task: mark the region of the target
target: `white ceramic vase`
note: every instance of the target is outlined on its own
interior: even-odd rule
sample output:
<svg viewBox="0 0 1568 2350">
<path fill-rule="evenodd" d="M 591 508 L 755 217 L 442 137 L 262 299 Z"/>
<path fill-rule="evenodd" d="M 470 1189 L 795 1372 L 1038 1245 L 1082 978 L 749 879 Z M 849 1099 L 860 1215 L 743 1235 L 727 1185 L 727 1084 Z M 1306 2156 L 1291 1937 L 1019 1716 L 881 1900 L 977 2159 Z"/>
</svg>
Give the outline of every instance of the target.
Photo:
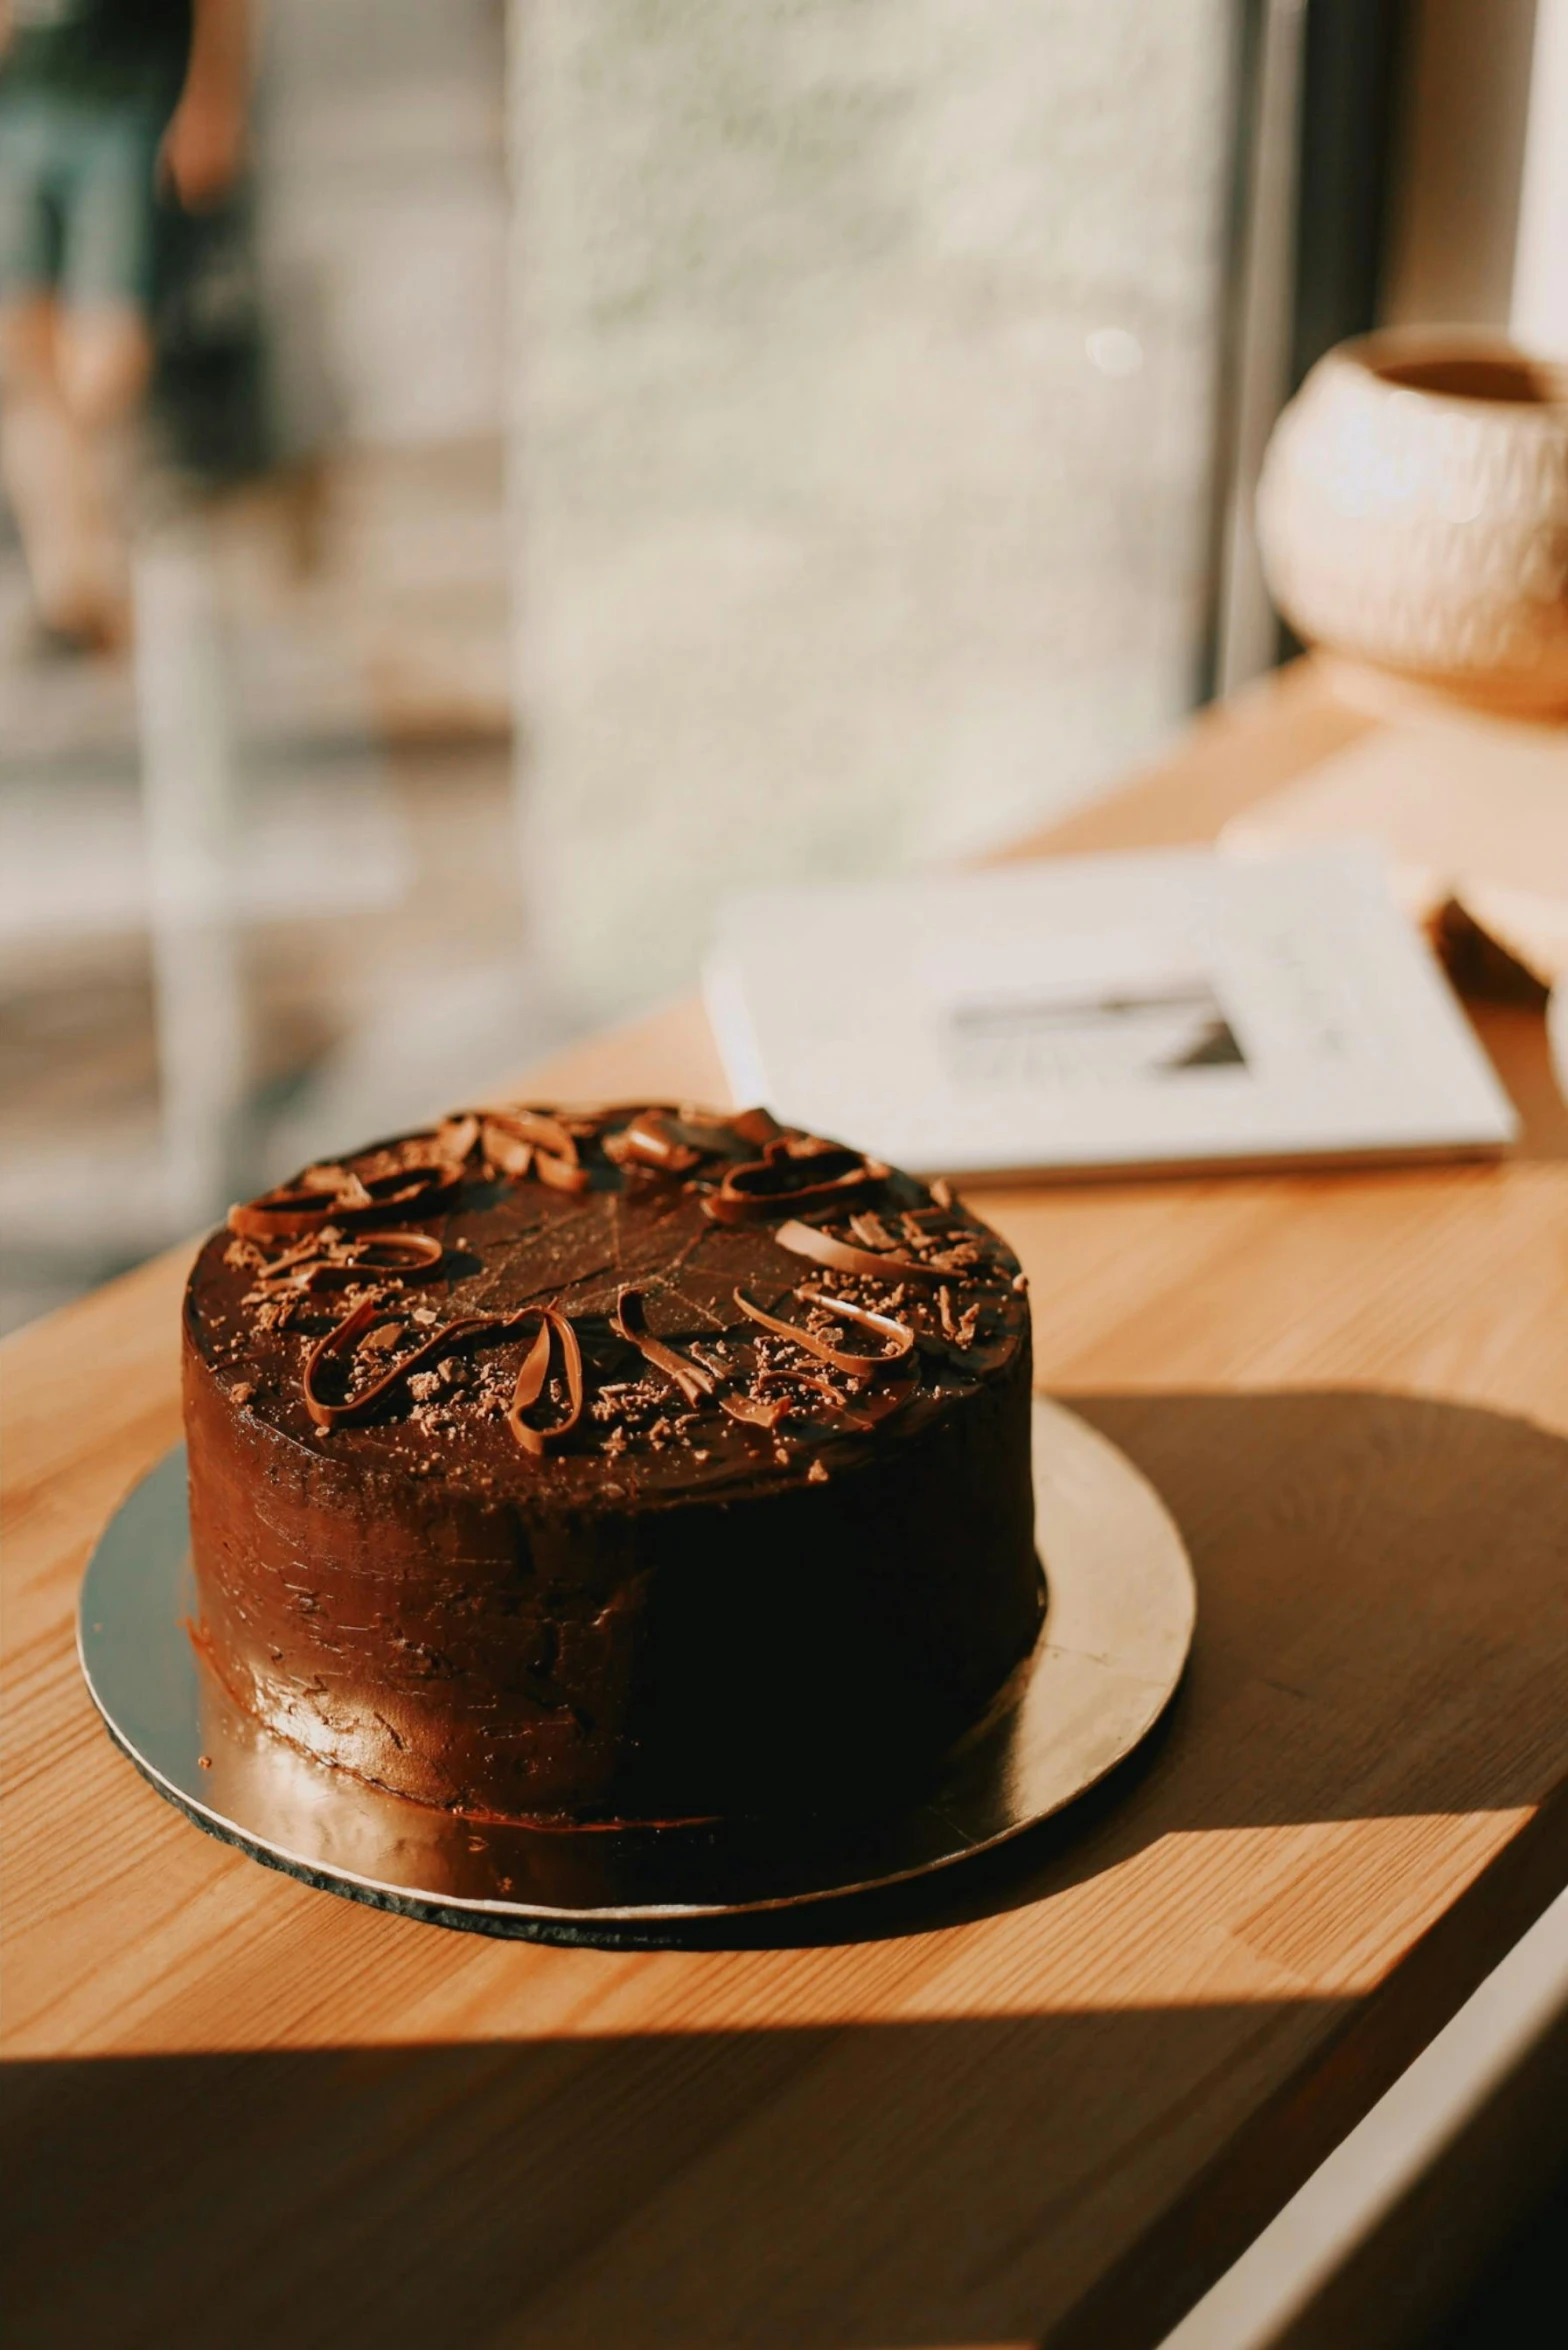
<svg viewBox="0 0 1568 2350">
<path fill-rule="evenodd" d="M 1276 425 L 1258 487 L 1257 524 L 1266 578 L 1279 609 L 1303 638 L 1387 679 L 1501 712 L 1541 719 L 1568 716 L 1568 370 L 1535 360 L 1496 338 L 1436 328 L 1380 333 L 1341 345 L 1317 364 Z"/>
</svg>

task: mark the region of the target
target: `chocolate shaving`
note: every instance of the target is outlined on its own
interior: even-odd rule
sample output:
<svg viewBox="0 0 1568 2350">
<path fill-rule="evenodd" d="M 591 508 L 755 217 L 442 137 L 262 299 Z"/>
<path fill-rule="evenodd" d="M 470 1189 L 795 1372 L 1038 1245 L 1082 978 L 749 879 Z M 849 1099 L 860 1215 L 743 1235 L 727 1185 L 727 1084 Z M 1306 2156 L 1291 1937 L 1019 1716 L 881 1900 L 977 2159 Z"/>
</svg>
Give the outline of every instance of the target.
<svg viewBox="0 0 1568 2350">
<path fill-rule="evenodd" d="M 891 1280 L 910 1276 L 933 1280 L 943 1278 L 936 1269 L 912 1257 L 891 1249 L 885 1253 L 857 1247 L 813 1226 L 791 1219 L 778 1228 L 775 1237 L 780 1245 L 791 1252 L 838 1271 Z"/>
<path fill-rule="evenodd" d="M 639 1350 L 644 1359 L 663 1373 L 675 1384 L 689 1405 L 712 1396 L 717 1382 L 710 1373 L 653 1335 L 647 1326 L 643 1294 L 633 1287 L 621 1288 L 611 1328 Z"/>
<path fill-rule="evenodd" d="M 738 1288 L 733 1292 L 735 1303 L 748 1318 L 773 1333 L 787 1339 L 838 1368 L 865 1377 L 910 1355 L 915 1343 L 913 1329 L 898 1320 L 837 1299 L 824 1298 L 819 1302 L 834 1313 L 892 1342 L 882 1354 L 868 1355 L 837 1348 L 820 1334 L 766 1312 Z"/>
<path fill-rule="evenodd" d="M 582 1415 L 585 1387 L 581 1348 L 570 1319 L 551 1308 L 541 1312 L 539 1332 L 519 1372 L 506 1422 L 520 1448 L 538 1458 L 575 1428 Z M 538 1428 L 522 1416 L 544 1393 L 555 1345 L 559 1345 L 567 1392 L 566 1412 L 545 1428 Z"/>
<path fill-rule="evenodd" d="M 834 1203 L 887 1179 L 887 1167 L 845 1147 L 810 1136 L 781 1135 L 767 1143 L 762 1158 L 727 1167 L 716 1190 L 703 1201 L 706 1213 L 716 1221 L 729 1224 L 768 1218 L 782 1207 L 811 1207 Z"/>
</svg>

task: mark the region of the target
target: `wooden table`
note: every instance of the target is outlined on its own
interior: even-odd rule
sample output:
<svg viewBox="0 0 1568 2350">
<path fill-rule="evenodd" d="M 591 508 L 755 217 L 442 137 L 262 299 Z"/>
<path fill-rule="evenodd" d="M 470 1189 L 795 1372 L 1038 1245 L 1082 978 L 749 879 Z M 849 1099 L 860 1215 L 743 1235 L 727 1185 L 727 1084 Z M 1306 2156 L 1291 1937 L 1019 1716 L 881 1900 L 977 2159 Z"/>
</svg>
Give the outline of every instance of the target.
<svg viewBox="0 0 1568 2350">
<path fill-rule="evenodd" d="M 0 2207 L 10 2250 L 12 2343 L 180 2345 L 888 2345 L 1149 2343 L 1235 2253 L 1568 1879 L 1568 1119 L 1552 1108 L 1536 1014 L 1499 1011 L 1483 1023 L 1531 1121 L 1508 1165 L 1007 1190 L 986 1203 L 1031 1270 L 1041 1380 L 1124 1446 L 1169 1497 L 1196 1559 L 1202 1610 L 1190 1677 L 1156 1746 L 1080 1813 L 923 1895 L 804 1923 L 797 1946 L 602 1953 L 457 1937 L 316 1893 L 196 1834 L 109 1747 L 77 1679 L 70 1622 L 83 1557 L 114 1503 L 178 1434 L 175 1336 L 182 1258 L 163 1259 L 22 1335 L 7 1349 L 5 2076 L 9 2125 L 26 2146 Z M 1049 849 L 1191 838 L 1367 725 L 1303 670 L 1204 720 L 1160 770 L 1034 844 Z M 572 1095 L 721 1091 L 710 1040 L 692 1007 L 572 1052 L 538 1081 Z"/>
</svg>

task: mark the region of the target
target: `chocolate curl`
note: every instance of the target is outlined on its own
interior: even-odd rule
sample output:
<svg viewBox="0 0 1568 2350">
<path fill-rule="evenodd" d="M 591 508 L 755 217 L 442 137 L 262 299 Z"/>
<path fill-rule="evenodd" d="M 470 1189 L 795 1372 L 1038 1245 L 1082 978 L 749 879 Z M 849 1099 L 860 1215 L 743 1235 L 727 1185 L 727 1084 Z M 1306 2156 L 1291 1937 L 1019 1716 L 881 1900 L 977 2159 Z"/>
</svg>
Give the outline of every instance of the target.
<svg viewBox="0 0 1568 2350">
<path fill-rule="evenodd" d="M 889 1280 L 914 1278 L 938 1281 L 948 1277 L 921 1261 L 893 1250 L 882 1252 L 859 1248 L 817 1228 L 792 1219 L 780 1226 L 775 1236 L 780 1245 L 793 1253 L 835 1270 Z"/>
<path fill-rule="evenodd" d="M 229 1208 L 228 1228 L 238 1236 L 262 1240 L 295 1239 L 329 1225 L 363 1226 L 409 1214 L 428 1215 L 443 1207 L 462 1179 L 462 1162 L 438 1153 L 439 1137 L 416 1138 L 410 1149 L 425 1141 L 428 1155 L 412 1157 L 395 1150 L 363 1155 L 358 1167 L 327 1162 L 310 1166 L 293 1182 Z"/>
<path fill-rule="evenodd" d="M 480 1137 L 481 1125 L 479 1117 L 473 1113 L 458 1113 L 443 1119 L 437 1129 L 435 1139 L 439 1157 L 459 1168 L 466 1163 Z"/>
<path fill-rule="evenodd" d="M 355 1407 L 348 1404 L 333 1405 L 322 1400 L 315 1392 L 315 1376 L 326 1362 L 349 1350 L 383 1311 L 376 1300 L 363 1300 L 346 1318 L 316 1344 L 306 1362 L 302 1382 L 304 1397 L 309 1415 L 318 1428 L 329 1431 L 353 1415 Z"/>
<path fill-rule="evenodd" d="M 302 1180 L 298 1185 L 278 1187 L 248 1203 L 235 1203 L 228 1209 L 227 1226 L 236 1235 L 264 1240 L 296 1238 L 336 1220 L 334 1210 L 341 1205 L 345 1213 L 350 1205 L 346 1172 L 337 1170 L 344 1182 L 330 1193 L 317 1182 Z M 361 1198 L 368 1202 L 369 1196 L 360 1185 L 356 1186 Z M 309 1170 L 309 1176 L 318 1176 L 322 1170 Z"/>
<path fill-rule="evenodd" d="M 717 1383 L 711 1374 L 653 1335 L 647 1327 L 643 1294 L 630 1286 L 619 1291 L 615 1315 L 611 1317 L 612 1328 L 639 1351 L 646 1361 L 664 1373 L 675 1385 L 690 1406 L 712 1396 Z"/>
<path fill-rule="evenodd" d="M 803 1373 L 776 1374 L 781 1382 L 787 1377 L 792 1386 L 805 1388 L 821 1398 L 825 1415 L 842 1425 L 858 1430 L 869 1429 L 882 1414 L 868 1408 L 858 1397 L 852 1402 L 839 1395 L 823 1375 Z M 796 1408 L 791 1398 L 784 1399 L 784 1416 L 789 1416 Z"/>
<path fill-rule="evenodd" d="M 884 1165 L 847 1148 L 811 1137 L 780 1136 L 767 1144 L 762 1158 L 726 1168 L 718 1188 L 703 1201 L 706 1213 L 716 1221 L 728 1224 L 765 1219 L 783 1207 L 811 1207 L 836 1203 L 864 1188 L 883 1182 L 889 1171 Z"/>
<path fill-rule="evenodd" d="M 771 1430 L 788 1414 L 790 1408 L 787 1400 L 783 1399 L 773 1403 L 765 1403 L 740 1394 L 725 1391 L 720 1394 L 718 1400 L 723 1410 L 734 1419 Z"/>
<path fill-rule="evenodd" d="M 534 1171 L 538 1179 L 550 1187 L 567 1192 L 580 1193 L 589 1187 L 589 1172 L 574 1160 L 569 1162 L 536 1148 L 534 1162 Z"/>
<path fill-rule="evenodd" d="M 765 1107 L 757 1106 L 734 1114 L 728 1122 L 732 1130 L 744 1140 L 759 1146 L 765 1146 L 784 1136 L 785 1130 Z"/>
<path fill-rule="evenodd" d="M 766 1312 L 738 1288 L 733 1292 L 735 1303 L 747 1317 L 769 1331 L 787 1339 L 835 1367 L 860 1376 L 869 1376 L 911 1354 L 915 1343 L 913 1329 L 892 1317 L 878 1314 L 837 1299 L 823 1298 L 819 1302 L 832 1312 L 891 1341 L 887 1349 L 878 1355 L 857 1354 L 835 1347 L 821 1335 Z"/>
<path fill-rule="evenodd" d="M 480 1315 L 462 1317 L 430 1334 L 418 1347 L 391 1367 L 380 1380 L 350 1399 L 332 1404 L 316 1393 L 317 1374 L 325 1364 L 347 1354 L 351 1356 L 370 1325 L 385 1317 L 385 1304 L 373 1298 L 364 1300 L 317 1343 L 306 1362 L 302 1382 L 305 1402 L 312 1421 L 325 1432 L 363 1418 L 397 1384 L 426 1359 L 484 1331 L 499 1331 L 508 1327 L 507 1317 Z"/>
<path fill-rule="evenodd" d="M 445 1253 L 440 1239 L 424 1232 L 398 1230 L 383 1232 L 373 1230 L 357 1236 L 306 1236 L 258 1274 L 259 1286 L 269 1290 L 296 1288 L 310 1292 L 326 1288 L 351 1286 L 368 1274 L 385 1276 L 400 1281 L 415 1281 L 435 1275 Z"/>
<path fill-rule="evenodd" d="M 506 1422 L 520 1448 L 534 1457 L 542 1457 L 551 1445 L 570 1433 L 580 1421 L 584 1402 L 585 1383 L 581 1349 L 571 1320 L 551 1308 L 541 1312 L 539 1332 L 518 1374 Z M 558 1342 L 567 1389 L 567 1407 L 563 1416 L 546 1428 L 537 1428 L 522 1417 L 525 1411 L 538 1401 L 546 1386 L 553 1350 Z"/>
<path fill-rule="evenodd" d="M 703 1154 L 675 1131 L 670 1118 L 652 1109 L 639 1111 L 622 1131 L 605 1136 L 603 1148 L 614 1164 L 637 1164 L 665 1174 L 684 1174 L 698 1165 Z"/>
<path fill-rule="evenodd" d="M 754 1148 L 776 1137 L 783 1131 L 765 1110 L 736 1113 L 716 1111 L 688 1101 L 675 1108 L 671 1114 L 686 1138 L 697 1137 L 705 1150 L 717 1155 L 733 1154 L 736 1141 L 748 1143 Z"/>
<path fill-rule="evenodd" d="M 484 1113 L 482 1129 L 487 1159 L 517 1180 L 531 1172 L 552 1188 L 578 1192 L 588 1188 L 588 1172 L 580 1166 L 576 1136 L 561 1119 L 551 1113 L 524 1106 L 512 1106 Z"/>
<path fill-rule="evenodd" d="M 777 1380 L 808 1389 L 821 1399 L 820 1409 L 833 1421 L 852 1430 L 866 1430 L 903 1408 L 920 1385 L 918 1364 L 913 1360 L 914 1334 L 905 1324 L 840 1300 L 822 1299 L 824 1305 L 893 1342 L 887 1351 L 875 1356 L 857 1355 L 836 1347 L 818 1334 L 765 1312 L 737 1289 L 735 1301 L 748 1318 L 857 1378 L 878 1378 L 877 1387 L 849 1398 L 838 1395 L 824 1377 L 806 1372 L 776 1372 Z M 772 1430 L 797 1408 L 787 1394 L 771 1402 L 721 1391 L 717 1401 L 732 1417 Z M 880 1377 L 889 1367 L 903 1365 L 891 1380 Z"/>
<path fill-rule="evenodd" d="M 510 1132 L 540 1149 L 574 1164 L 578 1156 L 576 1141 L 566 1125 L 552 1113 L 522 1105 L 509 1105 L 485 1114 L 489 1122 L 503 1124 Z"/>
<path fill-rule="evenodd" d="M 742 1113 L 739 1118 L 689 1105 L 658 1103 L 601 1111 L 600 1116 L 606 1128 L 625 1120 L 619 1130 L 604 1132 L 602 1147 L 613 1164 L 644 1164 L 672 1174 L 689 1174 L 705 1159 L 739 1162 L 781 1137 L 782 1131 L 767 1112 Z M 630 1127 L 638 1128 L 637 1140 L 630 1139 Z"/>
<path fill-rule="evenodd" d="M 783 1371 L 760 1374 L 760 1384 L 772 1381 L 806 1388 L 821 1398 L 821 1412 L 838 1424 L 857 1431 L 868 1430 L 904 1407 L 919 1385 L 918 1366 L 908 1362 L 896 1377 L 863 1394 L 858 1392 L 851 1398 L 839 1395 L 824 1376 L 807 1372 Z M 789 1417 L 796 1407 L 787 1394 L 778 1404 L 761 1406 L 760 1411 L 769 1415 L 763 1424 L 773 1426 L 778 1418 Z M 760 1417 L 757 1406 L 750 1411 L 736 1411 L 736 1417 Z"/>
<path fill-rule="evenodd" d="M 898 1379 L 865 1395 L 856 1395 L 852 1401 L 837 1396 L 826 1380 L 807 1375 L 802 1376 L 799 1383 L 820 1392 L 832 1417 L 857 1430 L 869 1429 L 902 1408 L 918 1386 L 918 1374 L 911 1370 Z"/>
<path fill-rule="evenodd" d="M 499 1116 L 486 1115 L 481 1124 L 481 1138 L 484 1157 L 489 1164 L 514 1179 L 521 1180 L 530 1172 L 534 1155 L 534 1145 L 516 1134 L 509 1121 Z"/>
<path fill-rule="evenodd" d="M 370 1204 L 372 1196 L 358 1171 L 338 1163 L 314 1163 L 301 1173 L 296 1188 L 307 1197 L 342 1197 L 347 1204 L 361 1206 Z"/>
</svg>

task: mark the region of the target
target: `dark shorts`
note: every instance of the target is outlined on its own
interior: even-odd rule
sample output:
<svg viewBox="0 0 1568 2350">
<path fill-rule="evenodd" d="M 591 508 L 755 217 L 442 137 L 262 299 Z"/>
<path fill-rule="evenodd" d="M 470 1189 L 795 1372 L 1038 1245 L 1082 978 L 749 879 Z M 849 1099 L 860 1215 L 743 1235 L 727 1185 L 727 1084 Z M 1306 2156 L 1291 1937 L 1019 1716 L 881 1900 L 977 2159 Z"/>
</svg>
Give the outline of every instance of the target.
<svg viewBox="0 0 1568 2350">
<path fill-rule="evenodd" d="M 0 301 L 11 302 L 36 293 L 56 293 L 71 305 L 149 309 L 152 300 L 158 204 L 154 172 L 168 108 L 143 98 L 90 97 L 0 86 Z"/>
</svg>

